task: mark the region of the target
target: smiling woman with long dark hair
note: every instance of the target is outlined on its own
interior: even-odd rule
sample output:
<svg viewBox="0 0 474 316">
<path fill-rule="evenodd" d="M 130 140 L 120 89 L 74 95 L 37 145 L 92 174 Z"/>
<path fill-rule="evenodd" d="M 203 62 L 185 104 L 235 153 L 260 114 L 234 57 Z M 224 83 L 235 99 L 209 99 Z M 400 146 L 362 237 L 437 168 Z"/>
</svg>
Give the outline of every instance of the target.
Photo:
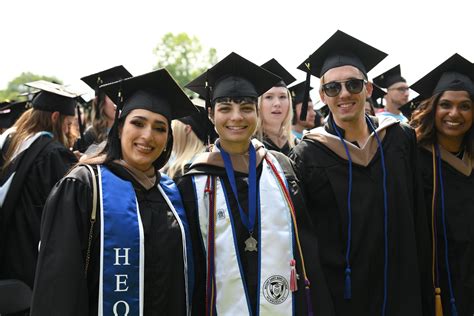
<svg viewBox="0 0 474 316">
<path fill-rule="evenodd" d="M 193 283 L 193 264 L 186 217 L 183 210 L 179 193 L 171 180 L 159 172 L 169 158 L 173 142 L 171 130 L 171 120 L 192 114 L 196 109 L 166 70 L 162 69 L 144 75 L 123 80 L 102 87 L 104 91 L 120 108 L 103 152 L 79 165 L 60 181 L 53 190 L 45 207 L 41 233 L 41 243 L 32 306 L 32 315 L 108 315 L 115 314 L 146 315 L 185 315 L 189 312 Z"/>
<path fill-rule="evenodd" d="M 432 262 L 433 292 L 435 296 L 436 315 L 470 315 L 474 315 L 474 171 L 474 136 L 473 131 L 474 103 L 474 68 L 470 62 L 459 55 L 455 54 L 411 87 L 426 99 L 413 114 L 411 123 L 416 131 L 418 141 L 427 210 L 431 225 L 432 239 Z"/>
</svg>

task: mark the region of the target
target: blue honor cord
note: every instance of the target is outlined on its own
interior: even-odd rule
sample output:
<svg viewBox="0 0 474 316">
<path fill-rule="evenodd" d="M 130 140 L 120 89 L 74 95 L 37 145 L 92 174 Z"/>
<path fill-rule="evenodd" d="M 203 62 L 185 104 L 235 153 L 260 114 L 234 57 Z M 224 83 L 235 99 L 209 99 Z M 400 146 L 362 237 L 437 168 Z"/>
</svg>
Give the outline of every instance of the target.
<svg viewBox="0 0 474 316">
<path fill-rule="evenodd" d="M 253 236 L 253 230 L 255 225 L 256 215 L 257 188 L 256 169 L 256 151 L 252 143 L 250 141 L 249 148 L 249 168 L 248 185 L 249 189 L 248 196 L 248 216 L 243 210 L 240 204 L 238 197 L 237 187 L 235 179 L 235 175 L 230 155 L 221 147 L 220 142 L 216 144 L 220 151 L 221 156 L 223 160 L 227 176 L 234 196 L 238 206 L 242 223 L 248 230 L 250 237 L 245 242 L 246 246 L 245 251 L 257 251 L 257 242 Z"/>
</svg>

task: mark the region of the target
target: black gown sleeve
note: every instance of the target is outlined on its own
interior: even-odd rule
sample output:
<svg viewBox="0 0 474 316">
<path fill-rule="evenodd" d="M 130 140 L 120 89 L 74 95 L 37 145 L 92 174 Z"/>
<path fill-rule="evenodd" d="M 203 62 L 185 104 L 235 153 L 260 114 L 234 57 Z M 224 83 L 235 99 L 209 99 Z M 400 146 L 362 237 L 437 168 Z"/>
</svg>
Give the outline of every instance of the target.
<svg viewBox="0 0 474 316">
<path fill-rule="evenodd" d="M 31 309 L 31 315 L 89 315 L 88 288 L 84 268 L 91 204 L 91 191 L 88 178 L 88 170 L 82 170 L 82 175 L 77 178 L 68 175 L 54 187 L 45 205 L 41 226 L 41 242 Z"/>
<path fill-rule="evenodd" d="M 206 261 L 203 242 L 201 237 L 199 224 L 198 213 L 194 188 L 191 176 L 182 176 L 174 179 L 177 185 L 181 194 L 182 199 L 188 220 L 190 231 L 193 250 L 195 275 L 192 303 L 192 315 L 205 315 L 206 267 Z"/>
<path fill-rule="evenodd" d="M 420 275 L 420 281 L 422 297 L 422 306 L 424 315 L 433 315 L 434 299 L 431 277 L 431 245 L 430 230 L 426 210 L 423 181 L 422 178 L 420 161 L 418 154 L 415 131 L 404 124 L 400 125 L 409 136 L 411 141 L 410 152 L 412 158 L 413 156 L 413 177 L 412 177 L 414 192 L 413 205 L 414 213 L 415 232 L 417 247 L 418 259 Z"/>
<path fill-rule="evenodd" d="M 289 191 L 295 210 L 296 220 L 307 277 L 310 282 L 311 298 L 311 302 L 314 315 L 334 315 L 334 309 L 328 285 L 321 264 L 319 253 L 319 246 L 317 238 L 314 232 L 314 228 L 306 206 L 299 179 L 294 162 L 283 154 L 272 152 L 279 162 L 284 172 L 289 187 Z M 308 315 L 305 288 L 301 259 L 299 255 L 299 250 L 295 252 L 297 263 L 298 273 L 300 277 L 298 283 L 296 311 L 296 315 Z"/>
</svg>

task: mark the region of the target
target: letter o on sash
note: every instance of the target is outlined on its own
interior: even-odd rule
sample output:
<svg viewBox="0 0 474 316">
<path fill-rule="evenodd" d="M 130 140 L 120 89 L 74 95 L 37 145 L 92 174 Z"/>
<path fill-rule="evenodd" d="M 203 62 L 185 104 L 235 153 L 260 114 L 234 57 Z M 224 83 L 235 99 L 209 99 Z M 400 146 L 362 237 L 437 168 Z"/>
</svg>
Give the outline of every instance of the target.
<svg viewBox="0 0 474 316">
<path fill-rule="evenodd" d="M 130 308 L 129 307 L 128 303 L 126 301 L 120 300 L 122 301 L 117 301 L 113 306 L 113 310 L 114 316 L 122 316 L 117 313 L 118 305 L 121 303 L 125 305 L 125 314 L 124 312 L 123 316 L 127 316 L 129 313 Z"/>
</svg>

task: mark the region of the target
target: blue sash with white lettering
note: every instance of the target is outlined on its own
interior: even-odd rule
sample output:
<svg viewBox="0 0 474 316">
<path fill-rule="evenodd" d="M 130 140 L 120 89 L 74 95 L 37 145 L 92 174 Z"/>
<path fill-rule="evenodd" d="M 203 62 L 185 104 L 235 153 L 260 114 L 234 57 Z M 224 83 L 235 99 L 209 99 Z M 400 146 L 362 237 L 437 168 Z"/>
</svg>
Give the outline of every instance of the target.
<svg viewBox="0 0 474 316">
<path fill-rule="evenodd" d="M 101 195 L 101 266 L 99 290 L 99 315 L 143 315 L 144 245 L 144 233 L 134 189 L 130 182 L 122 180 L 105 167 L 100 165 L 99 172 L 99 183 Z M 183 256 L 187 314 L 189 315 L 191 311 L 192 294 L 194 286 L 194 267 L 189 226 L 182 202 L 180 194 L 174 182 L 162 173 L 158 188 L 174 215 L 180 227 L 183 245 Z"/>
<path fill-rule="evenodd" d="M 143 286 L 144 264 L 144 234 L 134 188 L 130 182 L 122 180 L 105 167 L 101 165 L 99 169 L 101 200 L 101 263 L 99 291 L 99 315 L 143 315 Z"/>
</svg>

